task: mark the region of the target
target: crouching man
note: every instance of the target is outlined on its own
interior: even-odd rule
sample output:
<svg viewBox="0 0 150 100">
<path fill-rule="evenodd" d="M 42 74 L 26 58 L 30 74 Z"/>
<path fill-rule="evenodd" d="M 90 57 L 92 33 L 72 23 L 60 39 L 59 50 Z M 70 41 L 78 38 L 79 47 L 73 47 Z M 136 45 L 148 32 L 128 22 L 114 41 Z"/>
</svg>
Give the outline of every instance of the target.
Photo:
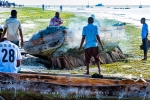
<svg viewBox="0 0 150 100">
<path fill-rule="evenodd" d="M 98 47 L 98 42 L 99 42 L 102 48 L 103 51 L 104 49 L 104 48 L 101 42 L 100 38 L 98 34 L 98 30 L 97 26 L 93 25 L 94 19 L 91 17 L 89 17 L 88 20 L 88 25 L 83 28 L 82 34 L 82 38 L 81 43 L 79 49 L 80 51 L 84 42 L 85 39 L 86 41 L 84 46 L 85 50 L 85 57 L 87 69 L 87 72 L 84 74 L 89 74 L 89 66 L 91 57 L 93 56 L 98 67 L 98 71 L 100 75 L 101 74 L 100 65 L 100 61 L 98 56 L 99 52 Z"/>
<path fill-rule="evenodd" d="M 7 40 L 7 38 L 2 38 L 0 41 L 0 72 L 6 72 L 17 73 L 18 70 L 18 66 L 19 67 L 21 63 L 21 59 L 22 59 L 20 51 L 17 45 L 14 44 Z"/>
</svg>

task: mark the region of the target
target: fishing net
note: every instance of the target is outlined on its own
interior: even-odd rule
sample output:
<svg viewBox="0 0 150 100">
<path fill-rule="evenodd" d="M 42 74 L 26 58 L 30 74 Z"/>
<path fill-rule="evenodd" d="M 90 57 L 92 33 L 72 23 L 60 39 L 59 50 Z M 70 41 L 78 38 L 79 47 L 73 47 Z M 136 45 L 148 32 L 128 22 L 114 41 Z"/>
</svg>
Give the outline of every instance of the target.
<svg viewBox="0 0 150 100">
<path fill-rule="evenodd" d="M 62 31 L 66 29 L 66 27 L 64 26 L 48 26 L 46 29 L 42 30 L 41 29 L 38 33 L 34 34 L 33 35 L 29 40 L 30 41 L 32 41 L 40 38 L 41 37 L 45 36 L 49 34 L 52 34 L 58 31 Z"/>
</svg>

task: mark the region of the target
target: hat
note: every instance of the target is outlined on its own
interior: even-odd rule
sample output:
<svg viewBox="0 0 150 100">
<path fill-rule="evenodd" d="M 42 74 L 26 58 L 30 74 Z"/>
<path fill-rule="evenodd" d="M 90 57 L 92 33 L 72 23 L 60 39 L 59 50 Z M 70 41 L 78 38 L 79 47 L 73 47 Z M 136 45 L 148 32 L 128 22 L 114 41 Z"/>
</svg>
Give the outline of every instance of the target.
<svg viewBox="0 0 150 100">
<path fill-rule="evenodd" d="M 93 14 L 90 16 L 94 19 L 95 19 L 95 15 Z"/>
</svg>

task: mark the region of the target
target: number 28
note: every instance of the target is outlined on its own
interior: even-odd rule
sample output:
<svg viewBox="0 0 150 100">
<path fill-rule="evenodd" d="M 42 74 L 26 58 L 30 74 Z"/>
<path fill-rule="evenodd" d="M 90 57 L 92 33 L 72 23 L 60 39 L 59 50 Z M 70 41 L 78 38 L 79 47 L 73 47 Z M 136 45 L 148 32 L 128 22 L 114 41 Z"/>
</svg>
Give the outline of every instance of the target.
<svg viewBox="0 0 150 100">
<path fill-rule="evenodd" d="M 12 49 L 11 48 L 8 52 L 7 49 L 2 49 L 2 52 L 4 52 L 4 55 L 2 59 L 2 62 L 8 62 L 9 61 L 10 62 L 14 62 L 15 58 L 15 51 Z M 6 57 L 8 55 L 9 55 L 9 59 L 7 61 Z"/>
</svg>

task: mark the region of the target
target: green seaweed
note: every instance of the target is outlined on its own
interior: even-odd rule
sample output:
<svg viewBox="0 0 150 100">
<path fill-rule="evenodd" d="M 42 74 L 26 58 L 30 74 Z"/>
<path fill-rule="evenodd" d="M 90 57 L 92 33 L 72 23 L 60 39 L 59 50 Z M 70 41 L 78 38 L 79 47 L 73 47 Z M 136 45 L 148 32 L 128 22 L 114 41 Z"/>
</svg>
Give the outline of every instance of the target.
<svg viewBox="0 0 150 100">
<path fill-rule="evenodd" d="M 18 18 L 21 22 L 23 24 L 35 24 L 35 26 L 31 28 L 29 27 L 28 29 L 24 29 L 23 33 L 24 35 L 25 36 L 36 33 L 40 30 L 45 29 L 48 25 L 49 27 L 49 22 L 52 17 L 54 17 L 56 11 L 46 10 L 47 11 L 42 11 L 41 8 L 40 8 L 25 7 L 21 8 L 16 8 L 16 9 L 18 12 Z M 71 13 L 65 12 L 60 12 L 60 15 L 63 20 L 64 20 L 64 24 L 62 25 L 67 26 L 68 26 L 69 23 L 71 18 L 75 17 L 75 15 Z M 10 17 L 10 13 L 6 12 L 2 12 L 4 13 L 1 13 L 0 14 L 3 14 L 4 17 L 0 17 L 6 19 Z M 0 22 L 0 24 L 4 24 L 4 20 L 3 22 Z M 31 20 L 31 23 L 27 23 L 26 21 L 30 22 Z M 39 21 L 42 20 L 44 21 Z"/>
<path fill-rule="evenodd" d="M 93 94 L 86 96 L 88 95 L 84 95 L 84 94 L 77 97 L 76 96 L 75 94 L 67 94 L 67 97 L 62 97 L 61 94 L 57 93 L 57 94 L 48 93 L 50 94 L 43 94 L 32 92 L 26 92 L 18 91 L 15 93 L 11 91 L 4 91 L 0 92 L 0 97 L 6 100 L 100 100 L 95 97 L 97 96 L 91 95 Z M 102 97 L 101 100 L 118 100 L 118 97 L 113 97 L 105 96 L 107 97 Z M 135 98 L 130 98 L 130 100 L 137 100 L 137 98 L 133 99 Z M 121 99 L 119 100 L 123 100 L 125 99 Z"/>
<path fill-rule="evenodd" d="M 120 61 L 110 64 L 103 64 L 101 65 L 102 71 L 103 74 L 110 75 L 108 74 L 112 75 L 116 75 L 118 74 L 123 75 L 120 77 L 127 76 L 130 74 L 132 74 L 133 77 L 137 78 L 141 73 L 143 76 L 143 78 L 149 79 L 150 77 L 149 72 L 149 68 L 150 62 L 149 64 L 150 58 L 150 54 L 148 51 L 148 59 L 147 61 L 143 61 L 141 60 L 143 57 L 143 52 L 144 51 L 140 50 L 141 41 L 140 34 L 141 31 L 140 28 L 137 27 L 132 25 L 133 24 L 127 24 L 126 27 L 126 31 L 127 39 L 120 42 L 119 46 L 120 46 L 123 52 L 127 55 L 128 55 L 127 59 L 123 60 L 118 60 Z"/>
</svg>

